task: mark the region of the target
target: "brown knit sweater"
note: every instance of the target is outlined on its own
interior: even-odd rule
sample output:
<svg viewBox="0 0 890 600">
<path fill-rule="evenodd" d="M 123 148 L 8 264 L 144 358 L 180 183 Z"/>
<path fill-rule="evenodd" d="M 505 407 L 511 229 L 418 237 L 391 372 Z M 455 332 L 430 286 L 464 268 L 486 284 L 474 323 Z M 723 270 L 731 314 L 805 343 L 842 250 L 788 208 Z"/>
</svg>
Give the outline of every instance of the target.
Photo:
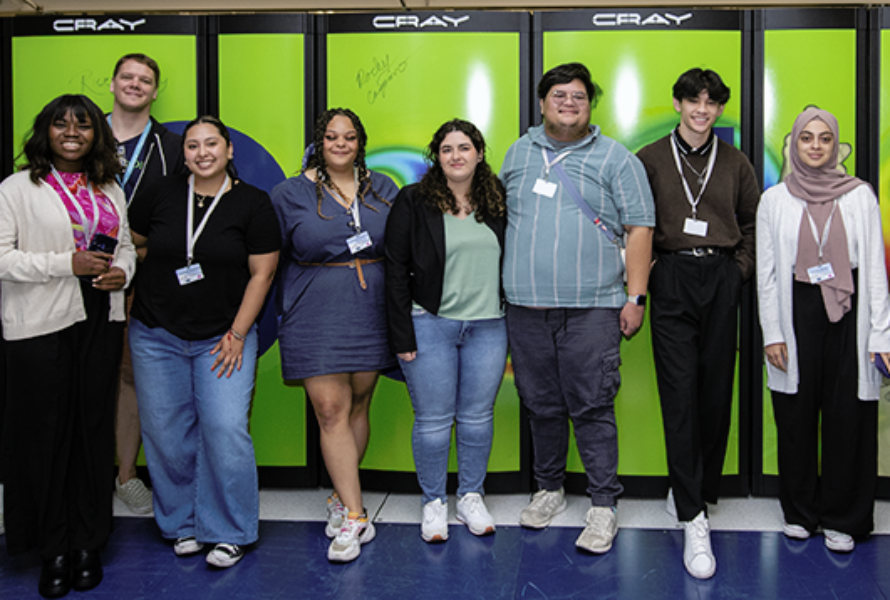
<svg viewBox="0 0 890 600">
<path fill-rule="evenodd" d="M 756 213 L 761 191 L 752 166 L 746 156 L 732 146 L 718 139 L 718 152 L 713 173 L 698 206 L 697 219 L 708 222 L 707 236 L 701 237 L 683 233 L 685 219 L 691 216 L 691 207 L 685 195 L 671 149 L 670 134 L 641 149 L 637 154 L 645 167 L 656 204 L 656 227 L 654 237 L 655 252 L 669 252 L 699 247 L 716 247 L 735 250 L 735 257 L 746 280 L 753 274 L 755 265 L 755 231 Z M 681 159 L 687 182 L 694 199 L 700 190 L 696 176 Z M 691 154 L 686 158 L 699 173 L 706 168 L 710 153 L 705 155 Z"/>
</svg>

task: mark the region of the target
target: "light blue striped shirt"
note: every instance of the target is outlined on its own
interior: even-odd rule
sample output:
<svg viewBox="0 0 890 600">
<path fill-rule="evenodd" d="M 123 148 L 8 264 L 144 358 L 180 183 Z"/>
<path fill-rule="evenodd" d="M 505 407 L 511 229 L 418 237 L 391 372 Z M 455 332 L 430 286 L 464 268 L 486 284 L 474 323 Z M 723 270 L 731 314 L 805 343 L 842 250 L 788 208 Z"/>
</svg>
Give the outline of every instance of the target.
<svg viewBox="0 0 890 600">
<path fill-rule="evenodd" d="M 579 209 L 552 169 L 548 180 L 558 186 L 552 198 L 533 192 L 536 180 L 545 178 L 546 168 L 542 153 L 543 146 L 556 152 L 542 125 L 530 129 L 507 152 L 500 176 L 507 189 L 507 225 L 503 274 L 503 284 L 507 300 L 513 305 L 559 308 L 620 308 L 627 302 L 619 249 Z M 655 226 L 655 207 L 645 170 L 638 158 L 619 143 L 601 134 L 598 126 L 591 126 L 592 134 L 565 149 L 571 153 L 560 162 L 580 193 L 606 225 L 620 237 L 624 232 L 624 226 Z"/>
</svg>

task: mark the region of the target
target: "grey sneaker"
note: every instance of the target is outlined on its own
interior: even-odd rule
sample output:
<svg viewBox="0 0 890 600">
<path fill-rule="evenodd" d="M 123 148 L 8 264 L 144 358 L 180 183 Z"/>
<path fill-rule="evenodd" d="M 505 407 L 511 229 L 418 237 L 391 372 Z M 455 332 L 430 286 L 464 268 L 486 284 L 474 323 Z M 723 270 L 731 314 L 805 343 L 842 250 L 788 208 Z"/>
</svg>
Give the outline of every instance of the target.
<svg viewBox="0 0 890 600">
<path fill-rule="evenodd" d="M 689 574 L 698 579 L 707 579 L 713 576 L 716 570 L 716 560 L 711 548 L 709 522 L 703 511 L 698 514 L 694 520 L 684 523 L 685 530 L 684 551 L 684 565 Z"/>
<path fill-rule="evenodd" d="M 522 510 L 520 517 L 520 525 L 528 528 L 537 529 L 542 529 L 548 527 L 555 516 L 566 510 L 567 507 L 563 487 L 555 491 L 540 490 L 534 494 L 531 502 L 526 508 Z"/>
<path fill-rule="evenodd" d="M 152 493 L 137 476 L 130 479 L 122 485 L 118 476 L 115 480 L 115 488 L 117 495 L 124 503 L 130 511 L 136 514 L 147 514 L 152 512 Z"/>
<path fill-rule="evenodd" d="M 586 526 L 576 541 L 576 546 L 593 553 L 600 554 L 607 552 L 612 546 L 613 540 L 618 531 L 617 520 L 617 511 L 612 507 L 592 506 L 585 515 Z"/>
</svg>

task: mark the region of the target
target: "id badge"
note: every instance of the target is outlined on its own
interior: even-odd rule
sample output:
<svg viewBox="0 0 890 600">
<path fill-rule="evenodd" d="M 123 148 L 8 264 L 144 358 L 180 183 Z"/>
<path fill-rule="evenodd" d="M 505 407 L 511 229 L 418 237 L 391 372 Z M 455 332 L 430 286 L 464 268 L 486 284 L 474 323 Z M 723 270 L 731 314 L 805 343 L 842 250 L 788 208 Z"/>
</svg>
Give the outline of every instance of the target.
<svg viewBox="0 0 890 600">
<path fill-rule="evenodd" d="M 808 275 L 812 284 L 817 284 L 821 282 L 833 279 L 835 276 L 832 265 L 830 263 L 826 263 L 807 269 Z"/>
<path fill-rule="evenodd" d="M 550 182 L 546 180 L 538 178 L 535 183 L 532 192 L 538 194 L 543 195 L 551 199 L 555 195 L 557 188 L 557 184 L 554 182 Z"/>
<path fill-rule="evenodd" d="M 683 233 L 696 236 L 703 237 L 707 236 L 708 222 L 690 218 L 685 219 Z"/>
<path fill-rule="evenodd" d="M 202 270 L 199 264 L 196 263 L 177 270 L 176 273 L 179 283 L 182 286 L 198 281 L 202 280 L 204 277 Z"/>
<path fill-rule="evenodd" d="M 352 236 L 347 239 L 346 242 L 349 249 L 352 254 L 356 254 L 362 250 L 371 246 L 372 242 L 369 234 L 366 230 L 362 232 Z"/>
</svg>

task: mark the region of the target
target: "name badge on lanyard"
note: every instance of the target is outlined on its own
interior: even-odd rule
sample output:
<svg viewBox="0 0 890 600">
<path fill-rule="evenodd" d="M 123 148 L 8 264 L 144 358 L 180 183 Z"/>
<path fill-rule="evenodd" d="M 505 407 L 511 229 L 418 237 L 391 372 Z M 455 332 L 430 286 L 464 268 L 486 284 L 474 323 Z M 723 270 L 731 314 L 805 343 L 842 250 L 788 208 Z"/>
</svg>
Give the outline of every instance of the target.
<svg viewBox="0 0 890 600">
<path fill-rule="evenodd" d="M 545 147 L 541 149 L 543 159 L 545 166 L 545 178 L 537 178 L 532 191 L 536 194 L 542 195 L 548 198 L 553 198 L 558 188 L 557 182 L 550 182 L 549 177 L 552 167 L 568 156 L 571 152 L 570 150 L 562 153 L 555 157 L 551 163 Z"/>
<path fill-rule="evenodd" d="M 356 192 L 352 200 L 351 204 L 348 204 L 348 211 L 352 218 L 351 224 L 354 228 L 356 233 L 345 240 L 350 253 L 354 255 L 372 246 L 373 242 L 368 231 L 362 231 L 361 224 L 360 208 L 359 205 L 360 201 L 358 195 L 359 191 L 358 170 L 354 167 L 354 188 Z M 347 201 L 332 187 L 330 193 L 336 197 L 342 205 L 347 206 Z"/>
<path fill-rule="evenodd" d="M 804 203 L 804 209 L 807 215 L 812 234 L 818 246 L 818 252 L 819 264 L 815 266 L 807 268 L 807 273 L 811 284 L 816 284 L 833 279 L 835 277 L 835 273 L 830 262 L 822 262 L 824 249 L 837 206 L 837 198 L 833 203 L 832 210 L 823 228 L 822 237 L 818 235 L 815 222 L 806 203 Z"/>
<path fill-rule="evenodd" d="M 716 139 L 712 146 L 707 167 L 707 172 L 697 196 L 693 198 L 691 191 L 685 177 L 680 159 L 676 140 L 674 137 L 675 133 L 671 135 L 671 147 L 676 166 L 682 183 L 685 196 L 692 209 L 692 215 L 684 221 L 683 233 L 689 235 L 700 237 L 706 237 L 708 230 L 708 222 L 697 219 L 697 208 L 711 177 L 716 160 L 718 145 Z"/>
<path fill-rule="evenodd" d="M 209 219 L 229 185 L 230 180 L 227 174 L 213 201 L 196 229 L 193 232 L 194 212 L 194 174 L 188 178 L 188 196 L 186 234 L 187 250 L 187 265 L 175 271 L 178 281 L 181 286 L 187 285 L 205 279 L 200 264 L 193 262 L 195 244 L 202 233 Z"/>
</svg>

